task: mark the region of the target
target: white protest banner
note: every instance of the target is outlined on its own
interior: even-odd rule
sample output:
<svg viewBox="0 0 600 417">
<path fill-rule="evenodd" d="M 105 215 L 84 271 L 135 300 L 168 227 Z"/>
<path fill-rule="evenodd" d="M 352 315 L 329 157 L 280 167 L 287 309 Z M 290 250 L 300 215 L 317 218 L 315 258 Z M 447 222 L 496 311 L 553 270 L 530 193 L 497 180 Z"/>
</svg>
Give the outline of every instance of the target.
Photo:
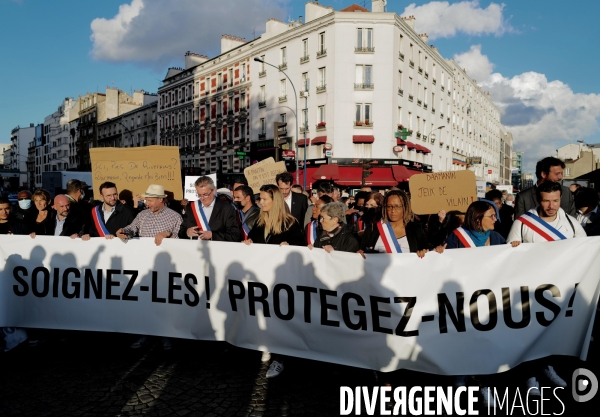
<svg viewBox="0 0 600 417">
<path fill-rule="evenodd" d="M 166 239 L 157 247 L 151 238 L 133 239 L 128 242 L 95 238 L 88 241 L 42 236 L 0 236 L 0 255 L 5 262 L 0 273 L 0 326 L 85 330 L 131 333 L 204 340 L 224 340 L 241 347 L 383 371 L 404 368 L 445 375 L 488 374 L 506 370 L 521 362 L 551 355 L 586 356 L 599 292 L 600 236 L 534 244 L 507 245 L 427 253 L 422 260 L 412 253 L 368 255 L 366 261 L 358 254 L 285 246 Z M 515 267 L 506 275 L 507 259 Z"/>
<path fill-rule="evenodd" d="M 184 198 L 190 201 L 198 201 L 197 193 L 195 187 L 195 182 L 200 176 L 185 176 L 184 189 Z M 216 188 L 217 183 L 216 172 L 211 174 L 205 175 L 209 177 L 213 180 Z"/>
</svg>

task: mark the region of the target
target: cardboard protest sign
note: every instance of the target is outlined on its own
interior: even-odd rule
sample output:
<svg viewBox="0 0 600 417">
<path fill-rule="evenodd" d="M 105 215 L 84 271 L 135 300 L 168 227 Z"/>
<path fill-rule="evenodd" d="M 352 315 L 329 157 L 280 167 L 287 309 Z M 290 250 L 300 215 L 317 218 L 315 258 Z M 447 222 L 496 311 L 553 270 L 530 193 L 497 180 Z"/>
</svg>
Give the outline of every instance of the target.
<svg viewBox="0 0 600 417">
<path fill-rule="evenodd" d="M 266 164 L 270 164 L 275 163 L 275 161 L 273 157 L 268 157 L 252 165 L 252 167 L 258 167 Z"/>
<path fill-rule="evenodd" d="M 110 181 L 116 184 L 121 199 L 130 199 L 134 195 L 144 193 L 150 184 L 163 185 L 168 196 L 178 200 L 183 199 L 179 148 L 175 146 L 147 146 L 135 148 L 90 148 L 90 155 L 92 170 L 93 190 L 98 190 L 100 184 L 106 181 Z"/>
<path fill-rule="evenodd" d="M 480 180 L 476 181 L 477 191 L 477 197 L 480 198 L 484 198 L 486 193 L 486 181 L 478 181 Z"/>
<path fill-rule="evenodd" d="M 195 187 L 195 182 L 200 176 L 185 176 L 184 191 L 184 198 L 190 201 L 198 201 L 197 193 Z M 213 180 L 216 188 L 217 181 L 216 173 L 205 175 L 209 177 Z"/>
<path fill-rule="evenodd" d="M 276 163 L 272 162 L 268 163 L 262 163 L 262 161 L 257 164 L 251 166 L 244 169 L 244 174 L 248 182 L 248 185 L 253 189 L 254 193 L 259 193 L 261 186 L 265 184 L 276 184 L 275 179 L 276 175 L 282 172 L 287 172 L 285 162 L 281 161 Z"/>
<path fill-rule="evenodd" d="M 470 204 L 477 200 L 477 191 L 475 175 L 472 171 L 466 170 L 462 171 L 457 171 L 430 173 L 414 175 L 409 179 L 409 185 L 411 196 L 411 209 L 417 214 L 432 214 L 442 210 L 448 211 L 453 210 L 458 210 L 465 212 Z"/>
</svg>

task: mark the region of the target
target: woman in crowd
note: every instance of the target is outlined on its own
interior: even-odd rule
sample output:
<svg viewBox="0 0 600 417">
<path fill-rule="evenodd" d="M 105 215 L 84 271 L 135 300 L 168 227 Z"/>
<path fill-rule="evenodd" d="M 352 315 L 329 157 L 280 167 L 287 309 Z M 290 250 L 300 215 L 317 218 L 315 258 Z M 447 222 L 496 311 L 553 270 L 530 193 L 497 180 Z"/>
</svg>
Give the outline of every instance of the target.
<svg viewBox="0 0 600 417">
<path fill-rule="evenodd" d="M 248 245 L 255 243 L 261 244 L 306 246 L 305 239 L 302 228 L 291 214 L 277 185 L 267 184 L 260 187 L 260 194 L 261 212 L 254 227 L 250 230 L 249 238 L 243 242 Z M 284 369 L 282 358 L 274 355 L 273 360 L 267 372 L 266 377 L 271 378 L 278 376 Z M 269 356 L 268 352 L 263 352 L 264 361 Z"/>
<path fill-rule="evenodd" d="M 414 252 L 421 258 L 425 256 L 428 246 L 427 238 L 421 225 L 413 222 L 413 214 L 410 205 L 409 199 L 406 193 L 400 190 L 391 190 L 385 196 L 382 201 L 383 211 L 383 216 L 382 220 L 374 224 L 374 227 L 365 229 L 361 243 L 361 249 L 366 253 L 403 253 Z"/>
<path fill-rule="evenodd" d="M 494 226 L 497 220 L 496 209 L 489 203 L 482 201 L 476 201 L 469 206 L 462 226 L 455 229 L 446 239 L 446 244 L 448 249 L 456 248 L 488 246 L 492 245 L 505 244 L 506 240 L 498 233 L 494 231 Z"/>
<path fill-rule="evenodd" d="M 375 229 L 377 229 L 377 223 L 381 221 L 382 217 L 382 213 L 383 197 L 379 192 L 371 192 L 365 199 L 364 212 L 361 218 L 362 222 L 362 229 L 357 232 L 358 237 L 362 238 L 363 234 L 368 230 L 372 232 Z"/>
<path fill-rule="evenodd" d="M 352 252 L 356 253 L 359 249 L 359 242 L 354 236 L 350 228 L 343 223 L 345 212 L 345 204 L 333 202 L 322 207 L 320 214 L 320 221 L 322 229 L 320 234 L 313 244 L 309 244 L 309 248 L 321 248 L 330 253 L 335 250 L 338 251 Z"/>
<path fill-rule="evenodd" d="M 53 235 L 54 233 L 55 225 L 51 213 L 53 210 L 51 206 L 51 198 L 49 192 L 44 189 L 39 189 L 33 193 L 32 198 L 35 208 L 26 216 L 25 221 L 27 225 L 28 232 L 32 238 L 38 235 Z"/>
<path fill-rule="evenodd" d="M 450 234 L 446 240 L 446 249 L 463 248 L 469 248 L 505 244 L 506 240 L 498 233 L 494 231 L 494 226 L 497 220 L 496 209 L 490 203 L 482 201 L 476 201 L 469 206 L 466 213 L 463 225 L 457 228 Z M 495 403 L 489 387 L 489 378 L 485 376 L 479 376 L 480 383 L 481 387 L 480 391 L 483 398 L 483 403 L 487 406 L 489 405 L 493 407 Z M 463 387 L 466 383 L 466 376 L 460 375 L 455 377 L 455 385 Z"/>
<path fill-rule="evenodd" d="M 327 204 L 333 202 L 332 198 L 326 195 L 322 195 L 311 207 L 312 214 L 310 222 L 306 225 L 305 229 L 306 243 L 309 245 L 314 245 L 318 235 L 323 231 L 319 222 L 319 218 L 322 208 Z"/>
</svg>

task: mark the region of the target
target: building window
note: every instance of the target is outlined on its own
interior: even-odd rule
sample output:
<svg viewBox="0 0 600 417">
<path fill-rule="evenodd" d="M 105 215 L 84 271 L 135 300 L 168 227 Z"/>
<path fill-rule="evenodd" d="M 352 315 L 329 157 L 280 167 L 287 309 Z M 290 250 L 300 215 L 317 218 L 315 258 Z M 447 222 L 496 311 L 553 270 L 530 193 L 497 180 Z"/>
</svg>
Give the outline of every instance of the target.
<svg viewBox="0 0 600 417">
<path fill-rule="evenodd" d="M 308 91 L 308 73 L 306 72 L 304 73 L 302 73 L 302 83 L 301 87 L 302 91 Z"/>
<path fill-rule="evenodd" d="M 372 124 L 372 104 L 368 103 L 363 104 L 356 104 L 355 122 L 359 123 Z"/>
<path fill-rule="evenodd" d="M 318 55 L 323 55 L 326 53 L 325 40 L 325 32 L 321 32 L 319 35 L 319 46 Z"/>
<path fill-rule="evenodd" d="M 322 123 L 326 122 L 325 106 L 323 104 L 322 106 L 318 106 L 318 123 Z"/>
<path fill-rule="evenodd" d="M 322 89 L 324 89 L 326 85 L 326 68 L 324 67 L 318 69 L 318 87 Z"/>
<path fill-rule="evenodd" d="M 372 65 L 356 65 L 356 73 L 355 88 L 371 89 L 373 88 L 372 77 Z"/>
<path fill-rule="evenodd" d="M 260 72 L 264 72 L 265 70 L 265 65 L 264 63 L 265 59 L 265 55 L 262 55 L 261 57 L 261 61 L 264 61 L 260 63 Z"/>
<path fill-rule="evenodd" d="M 266 101 L 266 90 L 264 85 L 262 86 L 260 86 L 260 95 L 259 99 L 260 103 L 265 103 Z"/>
<path fill-rule="evenodd" d="M 222 114 L 222 101 L 220 100 L 217 101 L 216 111 L 217 113 L 216 112 L 217 117 L 220 117 Z"/>
<path fill-rule="evenodd" d="M 220 73 L 218 74 L 217 75 L 217 88 L 220 89 L 222 88 L 222 74 Z"/>
<path fill-rule="evenodd" d="M 302 58 L 307 59 L 309 55 L 309 49 L 308 39 L 303 39 L 302 44 Z"/>
<path fill-rule="evenodd" d="M 266 127 L 265 120 L 266 119 L 262 118 L 260 120 L 260 132 L 262 135 L 266 134 Z"/>
<path fill-rule="evenodd" d="M 285 98 L 287 94 L 286 80 L 285 79 L 281 79 L 283 80 L 280 80 L 280 98 Z"/>
<path fill-rule="evenodd" d="M 373 52 L 373 28 L 357 28 L 357 37 L 356 50 L 364 52 Z"/>
<path fill-rule="evenodd" d="M 280 51 L 280 66 L 283 67 L 287 65 L 287 49 L 286 47 L 282 47 Z"/>
</svg>

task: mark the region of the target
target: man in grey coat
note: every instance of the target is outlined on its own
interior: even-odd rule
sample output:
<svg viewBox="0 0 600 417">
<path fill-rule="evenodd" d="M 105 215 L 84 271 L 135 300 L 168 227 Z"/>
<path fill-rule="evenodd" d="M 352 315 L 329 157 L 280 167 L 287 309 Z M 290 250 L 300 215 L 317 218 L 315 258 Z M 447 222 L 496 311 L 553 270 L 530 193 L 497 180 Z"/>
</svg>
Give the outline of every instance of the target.
<svg viewBox="0 0 600 417">
<path fill-rule="evenodd" d="M 559 182 L 562 181 L 565 165 L 563 161 L 553 157 L 546 157 L 536 163 L 536 170 L 537 184 L 532 187 L 522 191 L 516 195 L 514 218 L 515 219 L 531 209 L 536 207 L 538 203 L 536 199 L 536 190 L 538 186 L 547 181 Z M 561 208 L 568 214 L 574 217 L 576 216 L 576 211 L 572 194 L 567 187 L 563 187 L 561 198 Z"/>
</svg>

